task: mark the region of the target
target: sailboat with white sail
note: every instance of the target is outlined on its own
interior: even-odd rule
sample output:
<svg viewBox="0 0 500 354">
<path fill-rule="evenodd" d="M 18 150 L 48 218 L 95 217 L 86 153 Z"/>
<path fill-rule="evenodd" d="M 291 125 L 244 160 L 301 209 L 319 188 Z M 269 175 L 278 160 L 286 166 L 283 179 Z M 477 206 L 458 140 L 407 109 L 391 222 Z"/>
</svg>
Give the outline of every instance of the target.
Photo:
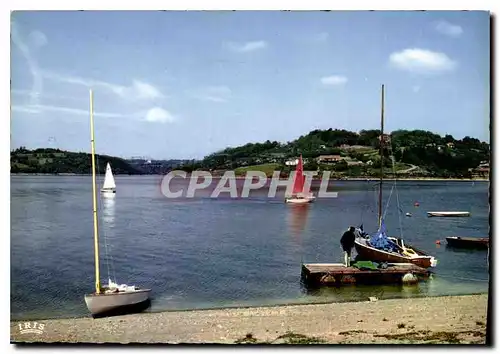
<svg viewBox="0 0 500 354">
<path fill-rule="evenodd" d="M 115 194 L 116 192 L 116 186 L 115 182 L 110 163 L 108 161 L 106 168 L 104 182 L 103 186 L 101 189 L 101 193 L 105 194 Z"/>
<path fill-rule="evenodd" d="M 314 195 L 308 191 L 304 191 L 305 180 L 305 176 L 303 173 L 303 162 L 301 154 L 298 160 L 294 178 L 294 182 L 293 186 L 292 195 L 285 198 L 285 203 L 301 204 L 310 203 L 314 201 L 315 199 Z"/>
<path fill-rule="evenodd" d="M 107 314 L 111 314 L 139 308 L 150 301 L 149 296 L 152 289 L 142 289 L 138 287 L 125 284 L 118 284 L 108 279 L 108 286 L 102 286 L 100 280 L 99 253 L 99 238 L 97 216 L 97 203 L 96 172 L 94 134 L 93 103 L 93 93 L 90 89 L 90 114 L 92 162 L 92 186 L 93 208 L 94 237 L 95 275 L 95 291 L 90 294 L 86 294 L 84 298 L 88 309 L 93 316 L 103 316 Z"/>
</svg>

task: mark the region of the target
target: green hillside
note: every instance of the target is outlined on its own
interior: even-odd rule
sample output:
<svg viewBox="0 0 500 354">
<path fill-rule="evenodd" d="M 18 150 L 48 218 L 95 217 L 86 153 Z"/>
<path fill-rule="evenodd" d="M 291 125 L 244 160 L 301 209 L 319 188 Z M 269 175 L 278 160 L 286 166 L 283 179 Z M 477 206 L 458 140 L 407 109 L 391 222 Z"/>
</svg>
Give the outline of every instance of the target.
<svg viewBox="0 0 500 354">
<path fill-rule="evenodd" d="M 60 173 L 91 174 L 91 155 L 87 153 L 82 153 L 70 152 L 57 149 L 44 149 L 28 150 L 22 147 L 11 152 L 11 173 L 37 173 L 58 174 Z M 131 166 L 124 160 L 120 158 L 104 155 L 96 155 L 96 162 L 98 163 L 97 172 L 101 174 L 105 173 L 106 164 L 109 162 L 113 169 L 113 174 L 139 174 L 140 172 Z"/>
</svg>

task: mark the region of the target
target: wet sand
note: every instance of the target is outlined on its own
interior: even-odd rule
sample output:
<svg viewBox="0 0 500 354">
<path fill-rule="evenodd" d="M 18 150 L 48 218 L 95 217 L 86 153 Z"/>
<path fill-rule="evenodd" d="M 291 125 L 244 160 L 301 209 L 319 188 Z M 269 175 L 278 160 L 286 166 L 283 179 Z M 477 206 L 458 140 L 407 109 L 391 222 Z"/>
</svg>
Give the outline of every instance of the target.
<svg viewBox="0 0 500 354">
<path fill-rule="evenodd" d="M 477 295 L 436 297 L 384 300 L 359 302 L 244 308 L 146 313 L 97 319 L 87 318 L 61 319 L 36 321 L 43 326 L 43 334 L 20 333 L 19 325 L 23 326 L 26 321 L 11 321 L 11 342 L 28 342 L 113 343 L 198 343 L 309 344 L 347 344 L 376 343 L 413 344 L 454 343 L 485 344 L 488 294 Z"/>
</svg>

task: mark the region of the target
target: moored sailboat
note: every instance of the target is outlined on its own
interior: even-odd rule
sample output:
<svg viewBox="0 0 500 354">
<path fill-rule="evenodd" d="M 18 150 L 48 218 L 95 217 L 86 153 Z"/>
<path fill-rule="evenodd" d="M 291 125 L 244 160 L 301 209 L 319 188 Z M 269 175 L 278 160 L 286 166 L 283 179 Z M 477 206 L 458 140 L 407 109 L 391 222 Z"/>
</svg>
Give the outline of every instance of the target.
<svg viewBox="0 0 500 354">
<path fill-rule="evenodd" d="M 90 90 L 90 114 L 92 162 L 92 186 L 93 208 L 94 237 L 95 275 L 95 292 L 91 294 L 86 294 L 84 298 L 88 309 L 93 316 L 103 316 L 107 314 L 111 314 L 145 307 L 149 302 L 149 295 L 152 289 L 142 289 L 135 286 L 129 286 L 125 284 L 120 285 L 108 279 L 108 286 L 101 286 L 100 278 L 99 259 L 99 239 L 98 234 L 97 211 L 96 167 L 95 158 L 94 131 L 93 108 L 93 97 L 92 90 Z"/>
<path fill-rule="evenodd" d="M 370 236 L 363 232 L 362 228 L 356 229 L 355 248 L 359 259 L 372 260 L 372 261 L 396 263 L 412 263 L 425 268 L 437 266 L 437 260 L 425 252 L 405 243 L 402 238 L 388 237 L 386 233 L 385 223 L 384 222 L 382 212 L 383 162 L 382 164 L 384 145 L 384 85 L 382 85 L 382 99 L 381 122 L 380 149 L 381 166 L 380 175 L 378 203 L 378 230 L 374 235 Z"/>
<path fill-rule="evenodd" d="M 303 164 L 302 155 L 300 155 L 297 165 L 294 178 L 294 182 L 293 186 L 292 195 L 285 198 L 285 203 L 301 204 L 310 203 L 314 201 L 315 199 L 314 195 L 308 191 L 304 191 L 305 177 L 303 173 Z"/>
</svg>

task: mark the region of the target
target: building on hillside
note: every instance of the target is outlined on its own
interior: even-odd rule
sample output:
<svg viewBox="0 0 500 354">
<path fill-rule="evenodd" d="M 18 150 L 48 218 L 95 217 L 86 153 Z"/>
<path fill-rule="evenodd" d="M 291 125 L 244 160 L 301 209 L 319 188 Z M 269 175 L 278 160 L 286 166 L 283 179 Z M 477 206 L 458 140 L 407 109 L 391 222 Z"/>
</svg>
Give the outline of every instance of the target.
<svg viewBox="0 0 500 354">
<path fill-rule="evenodd" d="M 346 158 L 339 155 L 321 155 L 316 159 L 317 163 L 337 163 L 341 161 L 346 159 Z"/>
<path fill-rule="evenodd" d="M 365 164 L 361 161 L 354 159 L 346 159 L 346 161 L 349 167 L 350 166 L 360 166 Z"/>
<path fill-rule="evenodd" d="M 344 144 L 339 147 L 343 150 L 348 150 L 350 151 L 355 150 L 366 149 L 367 147 L 368 146 L 358 145 L 350 145 Z"/>
<path fill-rule="evenodd" d="M 469 169 L 469 173 L 470 171 L 472 175 L 472 177 L 489 178 L 490 171 L 490 167 L 488 162 L 482 162 L 478 167 L 471 169 Z"/>
</svg>

